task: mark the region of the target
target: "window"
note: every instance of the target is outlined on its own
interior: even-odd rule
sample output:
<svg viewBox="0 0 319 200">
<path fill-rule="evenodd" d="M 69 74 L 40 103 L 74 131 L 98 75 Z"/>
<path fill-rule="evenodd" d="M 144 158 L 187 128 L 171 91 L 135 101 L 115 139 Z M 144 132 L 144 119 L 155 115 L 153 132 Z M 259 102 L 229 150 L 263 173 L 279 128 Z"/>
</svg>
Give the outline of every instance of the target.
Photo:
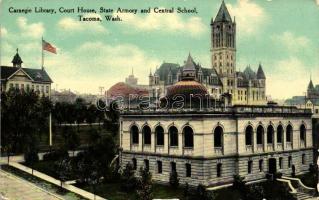
<svg viewBox="0 0 319 200">
<path fill-rule="evenodd" d="M 10 83 L 10 88 L 13 88 L 13 83 Z"/>
<path fill-rule="evenodd" d="M 19 84 L 15 84 L 15 88 L 18 89 L 19 89 Z"/>
<path fill-rule="evenodd" d="M 300 127 L 300 140 L 301 142 L 305 142 L 306 136 L 306 129 L 304 124 L 303 123 Z"/>
<path fill-rule="evenodd" d="M 144 162 L 144 169 L 147 171 L 149 171 L 149 160 L 145 159 Z"/>
<path fill-rule="evenodd" d="M 176 163 L 175 162 L 171 162 L 171 172 L 176 172 Z"/>
<path fill-rule="evenodd" d="M 41 92 L 44 93 L 44 86 L 42 84 L 41 88 Z"/>
<path fill-rule="evenodd" d="M 36 85 L 36 91 L 40 92 L 39 91 L 39 85 Z"/>
<path fill-rule="evenodd" d="M 268 144 L 272 144 L 273 142 L 273 138 L 274 130 L 272 125 L 269 125 L 267 129 L 267 142 Z"/>
<path fill-rule="evenodd" d="M 183 131 L 184 139 L 184 147 L 188 147 L 192 148 L 194 144 L 193 141 L 193 129 L 191 127 L 187 126 L 186 126 Z"/>
<path fill-rule="evenodd" d="M 144 145 L 150 145 L 151 143 L 151 131 L 150 127 L 146 125 L 146 126 L 143 127 L 143 132 L 142 130 L 143 136 Z"/>
<path fill-rule="evenodd" d="M 191 177 L 191 164 L 187 163 L 186 166 L 186 177 Z"/>
<path fill-rule="evenodd" d="M 46 93 L 49 93 L 49 86 L 46 86 Z"/>
<path fill-rule="evenodd" d="M 217 177 L 221 177 L 222 175 L 222 163 L 218 163 L 217 166 Z"/>
<path fill-rule="evenodd" d="M 139 142 L 139 132 L 137 126 L 133 125 L 131 128 L 131 129 L 130 133 L 131 131 L 132 143 L 134 144 L 138 144 Z"/>
<path fill-rule="evenodd" d="M 223 131 L 222 127 L 218 126 L 217 126 L 214 131 L 214 147 L 222 147 L 222 137 Z"/>
<path fill-rule="evenodd" d="M 156 137 L 156 145 L 164 145 L 164 131 L 162 127 L 161 126 L 157 126 L 159 127 L 156 127 L 155 131 Z"/>
<path fill-rule="evenodd" d="M 157 161 L 157 172 L 160 174 L 162 174 L 162 161 Z"/>
<path fill-rule="evenodd" d="M 282 125 L 279 125 L 277 128 L 277 143 L 282 143 L 283 131 L 283 129 Z"/>
<path fill-rule="evenodd" d="M 263 140 L 264 130 L 263 126 L 259 125 L 257 129 L 257 146 L 259 143 L 259 145 L 263 144 Z"/>
<path fill-rule="evenodd" d="M 30 91 L 30 86 L 31 85 L 27 84 L 27 91 Z"/>
<path fill-rule="evenodd" d="M 262 172 L 263 170 L 263 159 L 259 160 L 259 171 Z"/>
<path fill-rule="evenodd" d="M 288 168 L 291 168 L 292 162 L 292 157 L 290 155 L 288 158 Z"/>
<path fill-rule="evenodd" d="M 24 90 L 24 84 L 21 84 L 21 90 Z"/>
<path fill-rule="evenodd" d="M 289 124 L 286 129 L 286 140 L 287 142 L 291 142 L 292 140 L 292 130 L 293 130 L 291 125 Z"/>
<path fill-rule="evenodd" d="M 250 125 L 246 127 L 245 134 L 245 142 L 246 140 L 245 144 L 248 145 L 252 145 L 252 141 L 253 137 L 252 138 L 253 134 L 253 130 L 252 125 L 251 127 Z"/>
<path fill-rule="evenodd" d="M 178 131 L 176 127 L 175 126 L 171 126 L 169 129 L 170 147 L 171 146 L 178 146 Z"/>
<path fill-rule="evenodd" d="M 248 174 L 251 174 L 252 173 L 252 169 L 253 161 L 249 160 L 251 161 L 248 161 Z"/>
<path fill-rule="evenodd" d="M 283 169 L 283 158 L 281 156 L 279 159 L 279 168 L 282 169 Z"/>
<path fill-rule="evenodd" d="M 136 158 L 133 158 L 132 161 L 133 165 L 133 169 L 136 170 L 137 168 L 137 162 Z"/>
<path fill-rule="evenodd" d="M 302 154 L 302 165 L 305 165 L 306 163 L 306 155 L 304 154 Z"/>
<path fill-rule="evenodd" d="M 34 87 L 35 88 L 33 84 L 32 86 L 32 90 L 34 91 Z"/>
</svg>

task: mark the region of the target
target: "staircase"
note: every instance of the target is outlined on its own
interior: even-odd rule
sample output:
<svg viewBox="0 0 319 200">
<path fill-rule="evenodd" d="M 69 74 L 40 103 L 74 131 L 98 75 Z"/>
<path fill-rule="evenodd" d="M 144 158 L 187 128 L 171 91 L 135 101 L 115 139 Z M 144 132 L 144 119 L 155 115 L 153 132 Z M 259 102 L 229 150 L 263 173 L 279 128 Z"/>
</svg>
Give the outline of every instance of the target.
<svg viewBox="0 0 319 200">
<path fill-rule="evenodd" d="M 316 193 L 316 190 L 317 189 L 308 187 L 303 184 L 300 179 L 282 176 L 282 178 L 278 179 L 277 180 L 284 183 L 288 185 L 290 189 L 292 194 L 294 194 L 297 199 L 298 200 L 302 200 L 313 199 Z M 294 184 L 295 186 L 292 185 L 292 182 L 296 183 Z"/>
</svg>

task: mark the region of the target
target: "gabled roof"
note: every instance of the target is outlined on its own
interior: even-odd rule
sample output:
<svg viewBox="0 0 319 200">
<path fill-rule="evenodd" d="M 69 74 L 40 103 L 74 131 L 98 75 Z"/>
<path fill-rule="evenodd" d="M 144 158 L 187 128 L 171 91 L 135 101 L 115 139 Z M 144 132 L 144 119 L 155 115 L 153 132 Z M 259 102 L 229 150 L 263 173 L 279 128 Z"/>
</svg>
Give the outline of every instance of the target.
<svg viewBox="0 0 319 200">
<path fill-rule="evenodd" d="M 1 79 L 6 80 L 20 69 L 21 69 L 30 77 L 35 81 L 38 82 L 46 82 L 51 83 L 53 82 L 45 70 L 39 69 L 24 68 L 14 67 L 4 66 L 0 66 L 1 72 Z"/>
<path fill-rule="evenodd" d="M 213 21 L 216 22 L 232 22 L 232 20 L 227 8 L 225 4 L 224 0 L 223 0 L 217 15 L 216 16 L 215 20 Z"/>
<path fill-rule="evenodd" d="M 167 78 L 167 74 L 168 76 L 169 71 L 171 71 L 173 77 L 175 77 L 180 67 L 179 64 L 173 63 L 162 63 L 162 64 L 155 72 L 160 78 L 160 80 L 166 80 Z"/>
<path fill-rule="evenodd" d="M 257 71 L 257 79 L 266 79 L 264 72 L 260 63 Z"/>
</svg>

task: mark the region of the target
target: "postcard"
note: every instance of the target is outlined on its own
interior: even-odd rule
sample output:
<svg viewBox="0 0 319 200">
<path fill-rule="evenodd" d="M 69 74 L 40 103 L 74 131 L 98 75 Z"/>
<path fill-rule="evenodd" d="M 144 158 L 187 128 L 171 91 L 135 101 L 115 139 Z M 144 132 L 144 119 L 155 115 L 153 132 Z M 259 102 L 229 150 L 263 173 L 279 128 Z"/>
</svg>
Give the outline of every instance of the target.
<svg viewBox="0 0 319 200">
<path fill-rule="evenodd" d="M 319 0 L 94 0 L 0 0 L 1 129 L 0 162 L 0 199 L 20 200 L 43 199 L 61 199 L 74 200 L 81 199 L 140 200 L 163 199 L 198 200 L 281 200 L 318 199 L 319 131 Z"/>
</svg>

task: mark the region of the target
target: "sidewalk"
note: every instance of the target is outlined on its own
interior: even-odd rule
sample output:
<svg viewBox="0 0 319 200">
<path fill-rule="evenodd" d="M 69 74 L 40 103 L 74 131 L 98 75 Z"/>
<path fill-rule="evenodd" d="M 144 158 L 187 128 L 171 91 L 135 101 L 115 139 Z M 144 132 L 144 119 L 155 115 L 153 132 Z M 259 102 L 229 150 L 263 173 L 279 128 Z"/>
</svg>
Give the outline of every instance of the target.
<svg viewBox="0 0 319 200">
<path fill-rule="evenodd" d="M 46 191 L 38 187 L 31 183 L 6 172 L 2 170 L 0 170 L 0 199 L 21 200 L 53 200 L 62 200 L 63 198 L 55 194 Z"/>
</svg>

